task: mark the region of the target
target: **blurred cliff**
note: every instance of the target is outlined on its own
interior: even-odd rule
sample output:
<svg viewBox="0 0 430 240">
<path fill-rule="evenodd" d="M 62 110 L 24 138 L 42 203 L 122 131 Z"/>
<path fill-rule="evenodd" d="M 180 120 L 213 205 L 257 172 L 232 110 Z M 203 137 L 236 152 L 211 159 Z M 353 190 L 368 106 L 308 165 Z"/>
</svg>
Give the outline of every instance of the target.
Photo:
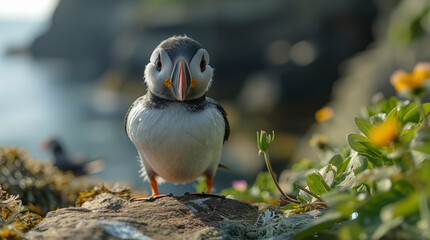
<svg viewBox="0 0 430 240">
<path fill-rule="evenodd" d="M 334 117 L 330 121 L 312 125 L 305 136 L 301 140 L 292 158 L 296 160 L 306 157 L 318 160 L 317 156 L 308 143 L 314 134 L 321 134 L 327 137 L 328 141 L 333 144 L 340 145 L 346 144 L 346 134 L 359 132 L 354 123 L 354 117 L 360 117 L 362 108 L 371 103 L 396 94 L 394 87 L 390 83 L 390 76 L 395 70 L 402 69 L 410 72 L 416 63 L 430 60 L 430 49 L 428 45 L 430 41 L 430 1 L 413 0 L 409 1 L 389 1 L 379 0 L 375 2 L 379 10 L 379 14 L 374 25 L 375 39 L 368 49 L 346 60 L 342 65 L 341 76 L 333 87 L 331 102 L 327 103 L 334 109 Z M 426 101 L 430 100 L 428 95 Z"/>
<path fill-rule="evenodd" d="M 227 147 L 232 158 L 241 158 L 248 167 L 250 157 L 255 158 L 254 133 L 261 128 L 276 129 L 283 144 L 289 147 L 279 150 L 279 157 L 288 157 L 293 150 L 296 140 L 313 122 L 313 112 L 328 101 L 332 84 L 338 76 L 338 66 L 343 59 L 365 48 L 372 39 L 371 28 L 376 11 L 371 1 L 330 1 L 326 2 L 273 0 L 267 1 L 178 1 L 138 1 L 134 0 L 120 1 L 80 1 L 62 0 L 53 15 L 51 26 L 47 32 L 36 39 L 31 48 L 31 52 L 37 59 L 62 59 L 68 61 L 76 72 L 87 70 L 100 77 L 98 81 L 101 100 L 97 109 L 109 111 L 127 110 L 117 102 L 122 99 L 128 103 L 145 92 L 142 83 L 142 73 L 152 51 L 160 41 L 172 35 L 186 34 L 200 41 L 211 53 L 211 65 L 216 68 L 214 83 L 208 94 L 226 104 L 232 124 L 232 137 Z M 256 163 L 254 168 L 261 167 L 261 163 Z"/>
<path fill-rule="evenodd" d="M 81 0 L 60 0 L 46 30 L 31 43 L 29 48 L 8 50 L 10 59 L 17 53 L 30 53 L 38 67 L 48 71 L 38 81 L 46 87 L 41 104 L 49 104 L 49 108 L 43 115 L 38 112 L 41 123 L 36 130 L 23 126 L 34 138 L 43 134 L 59 135 L 75 149 L 82 150 L 93 155 L 103 154 L 106 161 L 106 173 L 101 174 L 102 178 L 113 179 L 132 178 L 135 183 L 139 182 L 135 158 L 137 154 L 123 132 L 122 119 L 133 100 L 146 92 L 142 79 L 144 68 L 152 51 L 160 41 L 170 36 L 186 34 L 202 43 L 211 55 L 211 65 L 216 69 L 213 84 L 208 95 L 220 101 L 228 112 L 232 130 L 230 139 L 226 144 L 222 161 L 232 169 L 229 173 L 219 172 L 222 179 L 219 189 L 230 184 L 231 180 L 240 178 L 251 179 L 264 167 L 264 162 L 256 156 L 255 132 L 260 129 L 276 130 L 277 138 L 271 150 L 278 172 L 285 166 L 297 147 L 301 137 L 314 122 L 314 112 L 329 101 L 334 81 L 339 78 L 339 67 L 344 60 L 365 49 L 373 39 L 373 22 L 378 12 L 372 0 L 348 0 L 314 1 L 308 0 L 226 1 L 213 1 L 95 0 L 90 2 Z M 7 126 L 15 126 L 23 121 L 17 114 L 18 107 L 6 113 L 16 118 Z M 25 100 L 37 105 L 37 98 L 29 98 Z M 1 141 L 8 143 L 6 136 Z"/>
</svg>

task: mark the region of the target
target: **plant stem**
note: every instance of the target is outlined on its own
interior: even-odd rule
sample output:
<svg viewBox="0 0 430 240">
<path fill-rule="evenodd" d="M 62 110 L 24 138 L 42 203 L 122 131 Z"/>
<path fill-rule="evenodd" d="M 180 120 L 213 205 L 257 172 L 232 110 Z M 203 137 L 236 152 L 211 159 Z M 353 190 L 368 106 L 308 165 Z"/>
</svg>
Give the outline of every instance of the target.
<svg viewBox="0 0 430 240">
<path fill-rule="evenodd" d="M 309 194 L 317 199 L 322 202 L 324 202 L 324 200 L 320 198 L 320 197 L 309 190 L 296 183 L 296 187 Z"/>
<path fill-rule="evenodd" d="M 424 112 L 422 105 L 421 98 L 419 97 L 415 97 L 415 101 L 418 108 L 423 121 L 425 126 L 428 127 L 429 127 L 429 124 L 427 120 L 426 114 Z"/>
<path fill-rule="evenodd" d="M 283 191 L 278 184 L 278 183 L 275 176 L 274 175 L 269 158 L 267 152 L 263 152 L 264 154 L 265 160 L 269 173 L 270 173 L 275 184 L 282 196 L 283 196 L 284 200 L 295 203 L 300 204 L 300 202 L 286 195 Z"/>
<path fill-rule="evenodd" d="M 314 207 L 318 205 L 325 207 L 323 208 L 328 208 L 327 204 L 323 202 L 313 202 L 311 203 L 301 203 L 300 206 L 314 206 Z"/>
</svg>

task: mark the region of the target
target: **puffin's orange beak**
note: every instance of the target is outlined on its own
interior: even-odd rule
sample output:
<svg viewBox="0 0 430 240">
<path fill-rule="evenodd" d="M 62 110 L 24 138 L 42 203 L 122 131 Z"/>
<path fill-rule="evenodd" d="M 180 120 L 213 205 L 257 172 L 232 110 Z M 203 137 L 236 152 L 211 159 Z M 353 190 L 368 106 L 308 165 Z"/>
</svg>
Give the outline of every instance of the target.
<svg viewBox="0 0 430 240">
<path fill-rule="evenodd" d="M 172 76 L 172 84 L 175 96 L 178 101 L 183 101 L 187 98 L 186 97 L 191 81 L 191 75 L 188 67 L 184 61 L 185 60 L 180 60 L 176 63 Z"/>
<path fill-rule="evenodd" d="M 49 146 L 50 144 L 48 140 L 43 140 L 45 141 L 41 141 L 39 144 L 41 149 L 45 150 L 49 149 Z"/>
</svg>

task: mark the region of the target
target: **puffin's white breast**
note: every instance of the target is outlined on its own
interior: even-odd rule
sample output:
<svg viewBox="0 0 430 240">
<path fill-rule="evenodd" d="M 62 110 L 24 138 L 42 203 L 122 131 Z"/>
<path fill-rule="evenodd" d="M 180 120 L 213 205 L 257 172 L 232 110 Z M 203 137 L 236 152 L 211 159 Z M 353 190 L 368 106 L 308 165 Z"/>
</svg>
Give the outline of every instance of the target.
<svg viewBox="0 0 430 240">
<path fill-rule="evenodd" d="M 212 105 L 207 106 L 204 110 L 193 112 L 188 110 L 185 104 L 174 102 L 164 107 L 155 109 L 147 108 L 142 104 L 136 106 L 129 114 L 127 130 L 132 141 L 138 150 L 143 162 L 152 169 L 146 169 L 147 171 L 151 170 L 164 179 L 170 182 L 179 183 L 183 183 L 192 181 L 205 173 L 214 174 L 218 166 L 222 149 L 225 126 L 224 120 L 220 112 Z"/>
</svg>

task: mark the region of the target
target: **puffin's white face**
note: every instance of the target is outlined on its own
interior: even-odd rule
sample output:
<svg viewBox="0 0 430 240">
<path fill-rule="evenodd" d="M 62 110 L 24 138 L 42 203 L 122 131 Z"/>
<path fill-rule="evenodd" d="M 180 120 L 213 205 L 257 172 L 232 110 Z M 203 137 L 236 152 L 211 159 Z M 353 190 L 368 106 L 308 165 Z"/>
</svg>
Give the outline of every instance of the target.
<svg viewBox="0 0 430 240">
<path fill-rule="evenodd" d="M 198 98 L 204 95 L 210 85 L 213 74 L 213 70 L 209 64 L 209 54 L 205 49 L 201 48 L 196 51 L 194 55 L 190 54 L 194 50 L 182 49 L 172 49 L 166 50 L 159 46 L 153 52 L 150 59 L 150 63 L 145 67 L 145 80 L 151 93 L 163 98 L 179 101 L 184 101 Z"/>
</svg>

